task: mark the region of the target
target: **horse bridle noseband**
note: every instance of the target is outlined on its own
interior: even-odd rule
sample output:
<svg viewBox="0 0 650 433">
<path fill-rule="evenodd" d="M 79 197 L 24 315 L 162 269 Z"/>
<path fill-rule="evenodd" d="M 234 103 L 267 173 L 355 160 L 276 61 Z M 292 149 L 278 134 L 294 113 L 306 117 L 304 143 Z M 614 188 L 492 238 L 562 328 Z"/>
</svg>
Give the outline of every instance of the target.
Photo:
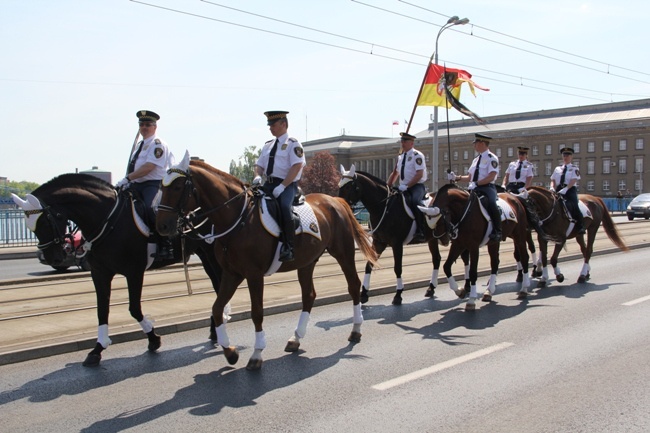
<svg viewBox="0 0 650 433">
<path fill-rule="evenodd" d="M 59 219 L 63 218 L 63 215 L 57 211 L 54 215 L 50 207 L 51 206 L 44 205 L 41 209 L 25 210 L 24 212 L 26 216 L 35 215 L 41 213 L 45 216 L 50 228 L 55 235 L 53 239 L 45 243 L 41 243 L 37 244 L 37 248 L 42 251 L 54 245 L 63 245 L 65 242 L 65 232 L 63 235 L 56 223 L 56 219 Z"/>
<path fill-rule="evenodd" d="M 379 228 L 384 220 L 385 217 L 388 213 L 388 209 L 390 202 L 390 198 L 396 194 L 390 187 L 386 185 L 385 187 L 387 191 L 387 196 L 382 200 L 385 204 L 384 210 L 380 219 L 376 227 L 372 228 L 369 221 L 369 226 L 371 229 L 369 232 L 370 235 L 374 234 Z M 355 172 L 354 176 L 342 176 L 342 177 L 351 179 L 351 182 L 354 186 L 356 192 L 360 195 L 360 189 L 356 182 L 357 180 L 357 175 Z"/>
</svg>

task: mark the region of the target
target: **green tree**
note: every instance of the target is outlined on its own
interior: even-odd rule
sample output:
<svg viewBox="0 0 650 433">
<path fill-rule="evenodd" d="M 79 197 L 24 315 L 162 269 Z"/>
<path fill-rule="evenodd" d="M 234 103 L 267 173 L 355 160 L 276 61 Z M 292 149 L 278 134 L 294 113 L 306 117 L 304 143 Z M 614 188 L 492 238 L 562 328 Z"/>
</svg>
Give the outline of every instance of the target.
<svg viewBox="0 0 650 433">
<path fill-rule="evenodd" d="M 19 182 L 15 181 L 8 181 L 3 179 L 0 183 L 0 197 L 4 199 L 6 198 L 10 198 L 12 193 L 24 198 L 26 194 L 30 193 L 38 188 L 39 184 L 34 182 L 22 181 Z"/>
<path fill-rule="evenodd" d="M 244 149 L 244 153 L 237 162 L 233 160 L 230 162 L 229 173 L 242 181 L 247 183 L 251 182 L 255 175 L 254 166 L 261 153 L 261 148 L 258 150 L 256 146 L 250 146 Z"/>
<path fill-rule="evenodd" d="M 328 151 L 324 151 L 316 153 L 308 165 L 304 168 L 300 182 L 300 186 L 306 194 L 311 193 L 322 193 L 334 196 L 338 196 L 338 183 L 340 179 L 340 173 L 337 169 L 334 157 Z"/>
</svg>

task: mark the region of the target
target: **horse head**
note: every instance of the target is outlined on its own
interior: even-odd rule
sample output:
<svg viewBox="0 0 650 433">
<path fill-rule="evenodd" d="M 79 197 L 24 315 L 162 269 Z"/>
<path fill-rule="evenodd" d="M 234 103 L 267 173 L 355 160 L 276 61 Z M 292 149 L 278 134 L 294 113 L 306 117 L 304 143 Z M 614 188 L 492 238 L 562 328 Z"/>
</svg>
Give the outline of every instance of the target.
<svg viewBox="0 0 650 433">
<path fill-rule="evenodd" d="M 356 181 L 357 177 L 355 166 L 356 165 L 352 164 L 349 171 L 346 171 L 342 165 L 340 166 L 341 178 L 339 182 L 339 191 L 338 196 L 342 198 L 352 205 L 361 200 L 361 191 Z"/>
<path fill-rule="evenodd" d="M 19 206 L 25 212 L 26 226 L 35 234 L 39 241 L 37 248 L 43 251 L 44 258 L 49 265 L 56 266 L 62 264 L 66 258 L 66 253 L 64 249 L 68 218 L 59 211 L 47 205 L 43 206 L 40 200 L 35 196 L 28 193 L 25 200 L 12 193 L 12 197 L 15 204 Z M 45 218 L 41 218 L 44 214 Z"/>
<path fill-rule="evenodd" d="M 182 227 L 183 221 L 191 211 L 195 210 L 198 206 L 190 171 L 190 158 L 189 153 L 187 150 L 181 162 L 171 167 L 167 172 L 162 181 L 162 192 L 156 218 L 156 229 L 162 236 L 172 236 L 177 234 Z"/>
</svg>

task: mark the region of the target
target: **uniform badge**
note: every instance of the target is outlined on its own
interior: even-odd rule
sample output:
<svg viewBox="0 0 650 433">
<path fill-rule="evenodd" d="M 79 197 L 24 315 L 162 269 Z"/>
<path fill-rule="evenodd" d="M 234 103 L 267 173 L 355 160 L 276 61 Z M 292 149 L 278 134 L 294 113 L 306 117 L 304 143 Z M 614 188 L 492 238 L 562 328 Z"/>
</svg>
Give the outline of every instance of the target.
<svg viewBox="0 0 650 433">
<path fill-rule="evenodd" d="M 580 176 L 579 170 L 577 169 L 574 171 L 576 172 L 576 176 Z"/>
<path fill-rule="evenodd" d="M 288 146 L 286 142 L 281 146 L 281 150 L 283 151 L 286 150 L 287 146 Z"/>
<path fill-rule="evenodd" d="M 412 158 L 410 155 L 407 159 L 408 162 L 409 160 L 409 163 L 412 159 Z"/>
<path fill-rule="evenodd" d="M 303 155 L 303 148 L 301 147 L 296 147 L 295 149 L 294 147 L 294 152 L 297 157 L 301 158 Z"/>
<path fill-rule="evenodd" d="M 318 227 L 316 223 L 312 222 L 313 223 L 310 223 L 309 227 L 312 232 L 317 233 L 319 232 Z"/>
<path fill-rule="evenodd" d="M 161 144 L 161 140 L 157 138 L 153 141 L 157 144 Z"/>
<path fill-rule="evenodd" d="M 157 159 L 163 156 L 163 152 L 164 153 L 162 148 L 156 147 L 158 148 L 154 149 L 154 155 Z"/>
<path fill-rule="evenodd" d="M 491 164 L 493 168 L 497 168 L 498 166 L 498 162 L 494 160 L 490 162 L 492 163 Z"/>
<path fill-rule="evenodd" d="M 422 162 L 422 158 L 418 157 L 416 160 L 416 164 L 419 165 L 421 165 L 423 161 Z"/>
</svg>

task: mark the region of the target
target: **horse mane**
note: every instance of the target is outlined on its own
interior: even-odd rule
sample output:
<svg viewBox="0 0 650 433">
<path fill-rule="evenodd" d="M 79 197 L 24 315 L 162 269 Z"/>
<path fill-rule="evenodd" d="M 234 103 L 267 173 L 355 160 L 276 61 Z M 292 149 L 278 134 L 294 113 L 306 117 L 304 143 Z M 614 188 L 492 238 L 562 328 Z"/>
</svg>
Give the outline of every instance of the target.
<svg viewBox="0 0 650 433">
<path fill-rule="evenodd" d="M 113 192 L 114 188 L 111 184 L 93 175 L 82 173 L 67 173 L 55 177 L 49 181 L 41 185 L 31 193 L 35 195 L 48 195 L 55 191 L 65 188 L 74 187 L 79 187 L 83 189 L 91 189 L 104 190 Z"/>
<path fill-rule="evenodd" d="M 363 171 L 356 171 L 357 174 L 361 174 L 362 175 L 369 178 L 371 180 L 382 185 L 386 185 L 386 181 L 383 180 L 367 172 Z"/>
<path fill-rule="evenodd" d="M 446 194 L 451 189 L 461 189 L 462 191 L 462 188 L 461 188 L 455 184 L 446 184 L 439 188 L 439 189 L 437 193 L 435 194 Z"/>
<path fill-rule="evenodd" d="M 192 166 L 203 169 L 224 179 L 224 182 L 229 183 L 235 183 L 243 188 L 245 187 L 244 183 L 237 177 L 218 169 L 203 161 L 197 160 L 190 160 L 190 166 Z"/>
</svg>

